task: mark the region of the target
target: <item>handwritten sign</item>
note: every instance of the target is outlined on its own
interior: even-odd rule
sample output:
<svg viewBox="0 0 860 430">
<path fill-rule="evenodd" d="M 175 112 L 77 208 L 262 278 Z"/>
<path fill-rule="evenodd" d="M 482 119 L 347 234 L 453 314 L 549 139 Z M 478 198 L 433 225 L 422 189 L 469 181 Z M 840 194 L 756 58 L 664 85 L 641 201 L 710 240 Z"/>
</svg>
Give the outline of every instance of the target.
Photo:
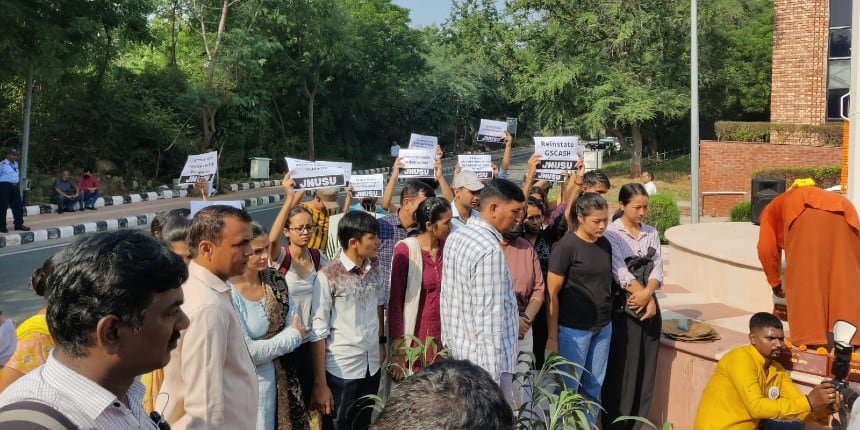
<svg viewBox="0 0 860 430">
<path fill-rule="evenodd" d="M 372 174 L 370 175 L 354 175 L 351 177 L 350 184 L 352 188 L 352 198 L 377 197 L 382 197 L 384 186 L 383 174 Z"/>
<path fill-rule="evenodd" d="M 401 149 L 400 153 L 400 157 L 405 167 L 399 173 L 398 177 L 403 178 L 416 178 L 427 177 L 431 178 L 435 177 L 435 151 L 430 149 Z"/>
<path fill-rule="evenodd" d="M 555 137 L 535 137 L 535 153 L 539 155 L 541 162 L 537 168 L 535 178 L 543 179 L 555 182 L 562 182 L 562 172 L 574 170 L 576 163 L 580 159 L 583 149 L 579 144 L 579 140 L 578 136 L 557 136 Z M 550 176 L 557 179 L 550 179 Z"/>
<path fill-rule="evenodd" d="M 485 119 L 481 119 L 476 140 L 479 142 L 500 144 L 504 142 L 505 134 L 508 128 L 508 125 L 506 121 L 498 121 Z"/>
<path fill-rule="evenodd" d="M 301 166 L 290 169 L 291 177 L 296 183 L 295 190 L 307 190 L 330 187 L 343 187 L 346 183 L 344 170 L 336 167 L 313 165 L 315 166 Z"/>
<path fill-rule="evenodd" d="M 460 165 L 462 170 L 470 170 L 476 173 L 477 177 L 481 180 L 488 180 L 492 179 L 493 175 L 491 161 L 491 156 L 488 154 L 481 154 L 479 155 L 458 155 L 458 162 Z"/>
<path fill-rule="evenodd" d="M 180 175 L 180 185 L 189 184 L 194 184 L 200 180 L 205 179 L 212 183 L 215 174 L 217 170 L 217 151 L 195 155 L 189 155 Z"/>
<path fill-rule="evenodd" d="M 289 170 L 291 171 L 296 168 L 301 167 L 309 167 L 314 165 L 314 163 L 310 161 L 306 160 L 287 157 L 285 157 L 286 162 Z"/>
<path fill-rule="evenodd" d="M 434 150 L 438 144 L 438 138 L 435 136 L 428 136 L 411 133 L 408 149 L 427 149 Z"/>
<path fill-rule="evenodd" d="M 348 182 L 350 182 L 352 170 L 352 163 L 346 162 L 322 161 L 316 161 L 314 164 L 317 166 L 321 166 L 334 167 L 342 169 L 344 173 L 345 179 Z"/>
</svg>

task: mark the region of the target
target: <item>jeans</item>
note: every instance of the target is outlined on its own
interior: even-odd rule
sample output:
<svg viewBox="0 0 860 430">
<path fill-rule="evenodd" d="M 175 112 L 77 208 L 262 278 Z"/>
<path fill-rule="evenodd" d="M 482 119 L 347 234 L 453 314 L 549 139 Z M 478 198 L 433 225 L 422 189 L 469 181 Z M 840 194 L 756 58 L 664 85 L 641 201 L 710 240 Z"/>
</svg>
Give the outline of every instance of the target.
<svg viewBox="0 0 860 430">
<path fill-rule="evenodd" d="M 87 190 L 81 190 L 78 201 L 79 203 L 79 208 L 83 211 L 84 207 L 93 208 L 96 201 L 100 196 L 99 190 L 97 190 L 90 192 Z"/>
<path fill-rule="evenodd" d="M 761 430 L 801 430 L 805 428 L 804 422 L 797 420 L 761 420 L 758 429 Z"/>
<path fill-rule="evenodd" d="M 375 374 L 371 376 L 368 371 L 364 378 L 358 379 L 342 379 L 327 372 L 326 376 L 327 384 L 332 394 L 334 405 L 333 415 L 323 417 L 323 430 L 345 430 L 356 429 L 363 430 L 369 428 L 372 411 L 373 402 L 364 397 L 378 392 L 381 371 L 377 370 Z"/>
<path fill-rule="evenodd" d="M 61 211 L 75 212 L 75 199 L 71 199 L 64 196 L 58 195 L 54 195 L 52 198 L 52 202 L 58 206 L 58 211 L 63 212 Z"/>
<path fill-rule="evenodd" d="M 569 370 L 576 378 L 565 377 L 564 381 L 567 389 L 576 391 L 586 396 L 591 400 L 599 404 L 603 382 L 606 374 L 612 329 L 611 323 L 595 332 L 588 330 L 582 330 L 559 326 L 558 345 L 560 355 L 569 361 L 583 367 L 577 367 Z M 596 415 L 589 412 L 587 416 L 589 421 L 592 425 L 596 423 Z"/>
</svg>

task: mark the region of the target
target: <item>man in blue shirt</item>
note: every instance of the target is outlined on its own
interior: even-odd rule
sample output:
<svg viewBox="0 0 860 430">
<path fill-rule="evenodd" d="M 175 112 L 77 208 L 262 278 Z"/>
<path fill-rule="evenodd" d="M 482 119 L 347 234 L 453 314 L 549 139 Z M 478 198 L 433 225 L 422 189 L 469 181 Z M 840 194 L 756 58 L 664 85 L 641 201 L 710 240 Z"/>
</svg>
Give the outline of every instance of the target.
<svg viewBox="0 0 860 430">
<path fill-rule="evenodd" d="M 0 162 L 0 216 L 2 216 L 2 223 L 0 223 L 0 232 L 7 233 L 6 222 L 6 216 L 7 208 L 11 207 L 14 221 L 14 229 L 20 231 L 28 231 L 31 229 L 23 224 L 23 207 L 19 187 L 20 178 L 17 150 L 13 148 L 8 148 L 5 152 L 7 157 Z"/>
</svg>

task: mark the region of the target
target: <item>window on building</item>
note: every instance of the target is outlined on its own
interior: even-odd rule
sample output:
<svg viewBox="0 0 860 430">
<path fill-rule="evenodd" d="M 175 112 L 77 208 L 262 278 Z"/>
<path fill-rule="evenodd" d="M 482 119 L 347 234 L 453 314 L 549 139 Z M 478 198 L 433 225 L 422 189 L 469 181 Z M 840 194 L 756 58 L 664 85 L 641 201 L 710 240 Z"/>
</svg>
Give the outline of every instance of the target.
<svg viewBox="0 0 860 430">
<path fill-rule="evenodd" d="M 840 106 L 841 97 L 848 93 L 850 78 L 851 33 L 851 16 L 852 0 L 830 0 L 830 10 L 827 87 L 826 114 L 827 119 L 832 120 L 841 119 L 840 113 L 844 108 L 844 112 L 847 116 L 847 97 L 844 104 Z"/>
</svg>

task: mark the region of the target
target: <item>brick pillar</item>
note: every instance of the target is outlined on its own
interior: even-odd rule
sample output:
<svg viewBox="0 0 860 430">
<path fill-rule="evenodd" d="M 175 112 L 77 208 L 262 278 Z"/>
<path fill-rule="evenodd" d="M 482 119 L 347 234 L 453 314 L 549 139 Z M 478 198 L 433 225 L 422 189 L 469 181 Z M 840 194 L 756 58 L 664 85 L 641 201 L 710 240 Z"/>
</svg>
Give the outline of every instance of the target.
<svg viewBox="0 0 860 430">
<path fill-rule="evenodd" d="M 825 122 L 826 106 L 827 56 L 829 17 L 829 0 L 774 0 L 774 21 L 772 63 L 771 122 L 776 123 L 807 124 L 820 124 Z"/>
</svg>

